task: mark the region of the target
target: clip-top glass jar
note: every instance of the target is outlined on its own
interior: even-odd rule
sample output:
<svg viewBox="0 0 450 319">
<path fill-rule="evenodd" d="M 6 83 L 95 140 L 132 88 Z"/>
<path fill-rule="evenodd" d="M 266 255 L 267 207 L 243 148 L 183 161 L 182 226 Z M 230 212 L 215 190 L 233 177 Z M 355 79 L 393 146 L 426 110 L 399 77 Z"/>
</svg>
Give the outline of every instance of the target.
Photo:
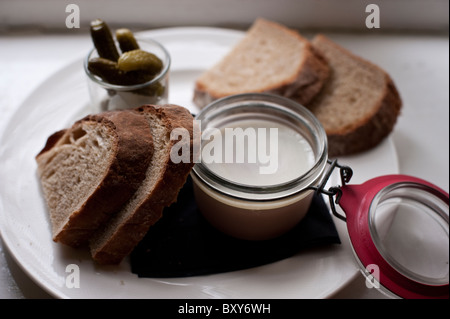
<svg viewBox="0 0 450 319">
<path fill-rule="evenodd" d="M 289 230 L 303 218 L 309 208 L 313 192 L 317 191 L 329 196 L 331 213 L 345 221 L 354 253 L 363 273 L 390 296 L 406 298 L 449 298 L 449 194 L 431 183 L 411 176 L 401 175 L 389 175 L 376 177 L 360 185 L 348 185 L 353 173 L 351 167 L 339 165 L 336 159 L 332 161 L 328 160 L 326 135 L 321 125 L 306 108 L 290 100 L 277 96 L 265 94 L 244 94 L 227 97 L 212 103 L 196 116 L 201 121 L 202 139 L 208 141 L 201 146 L 201 161 L 195 165 L 191 174 L 194 181 L 194 192 L 199 209 L 213 226 L 234 237 L 253 240 L 273 238 Z M 325 185 L 336 167 L 340 168 L 341 186 L 333 186 L 325 190 Z M 273 142 L 279 152 L 273 159 L 277 159 L 276 165 L 269 160 Z M 339 212 L 335 203 L 339 205 L 345 216 Z M 266 140 L 276 132 L 276 138 Z M 241 146 L 241 153 L 236 150 L 235 146 Z M 252 151 L 263 157 L 252 156 Z M 234 152 L 229 155 L 230 147 Z"/>
<path fill-rule="evenodd" d="M 310 188 L 319 184 L 323 177 L 327 162 L 327 141 L 326 134 L 320 123 L 309 110 L 294 101 L 278 96 L 267 94 L 242 94 L 228 97 L 215 101 L 202 110 L 195 118 L 200 122 L 202 134 L 201 161 L 195 165 L 191 174 L 194 182 L 194 192 L 199 209 L 210 223 L 223 232 L 240 239 L 259 240 L 274 238 L 290 230 L 304 217 L 310 205 L 314 190 Z"/>
</svg>

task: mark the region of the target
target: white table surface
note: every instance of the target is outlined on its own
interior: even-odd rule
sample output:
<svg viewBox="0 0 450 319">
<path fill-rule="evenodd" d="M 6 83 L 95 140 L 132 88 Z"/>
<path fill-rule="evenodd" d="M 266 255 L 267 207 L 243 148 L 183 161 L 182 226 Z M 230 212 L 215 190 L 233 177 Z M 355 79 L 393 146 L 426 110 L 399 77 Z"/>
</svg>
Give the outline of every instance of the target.
<svg viewBox="0 0 450 319">
<path fill-rule="evenodd" d="M 329 33 L 330 37 L 354 52 L 380 65 L 391 74 L 401 94 L 404 104 L 402 112 L 392 136 L 398 154 L 400 173 L 412 175 L 425 179 L 439 186 L 448 192 L 449 186 L 449 35 L 387 35 L 343 34 Z M 0 134 L 9 135 L 3 131 L 11 116 L 18 108 L 26 97 L 44 80 L 62 67 L 85 54 L 91 46 L 90 38 L 85 34 L 43 34 L 36 32 L 16 32 L 12 34 L 0 34 Z M 0 240 L 0 298 L 53 298 L 32 281 L 14 260 Z M 338 298 L 386 298 L 376 289 L 367 289 L 363 275 L 358 276 L 334 296 Z M 0 191 L 6 186 L 0 184 Z"/>
</svg>

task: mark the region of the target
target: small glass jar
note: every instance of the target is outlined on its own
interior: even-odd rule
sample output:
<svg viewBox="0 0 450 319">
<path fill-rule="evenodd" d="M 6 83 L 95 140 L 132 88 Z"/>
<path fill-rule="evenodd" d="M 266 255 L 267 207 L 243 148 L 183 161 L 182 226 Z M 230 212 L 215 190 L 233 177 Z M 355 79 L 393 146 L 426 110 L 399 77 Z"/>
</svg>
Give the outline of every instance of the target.
<svg viewBox="0 0 450 319">
<path fill-rule="evenodd" d="M 160 73 L 156 75 L 153 79 L 147 82 L 133 85 L 117 85 L 108 83 L 104 81 L 99 77 L 91 73 L 88 68 L 88 63 L 91 58 L 99 57 L 95 48 L 90 51 L 84 62 L 84 68 L 88 78 L 88 87 L 91 100 L 91 108 L 93 113 L 96 113 L 110 110 L 125 109 L 138 107 L 144 104 L 165 104 L 168 100 L 169 71 L 171 62 L 170 54 L 159 42 L 149 39 L 138 39 L 137 39 L 140 49 L 155 54 L 163 63 L 163 67 Z"/>
<path fill-rule="evenodd" d="M 215 101 L 203 109 L 196 117 L 202 130 L 201 158 L 191 172 L 194 183 L 194 192 L 199 210 L 212 225 L 223 232 L 237 238 L 249 240 L 264 240 L 277 237 L 293 228 L 306 214 L 310 206 L 315 187 L 320 183 L 324 175 L 327 163 L 327 140 L 325 131 L 319 122 L 308 109 L 293 101 L 276 95 L 251 93 L 231 96 Z"/>
</svg>

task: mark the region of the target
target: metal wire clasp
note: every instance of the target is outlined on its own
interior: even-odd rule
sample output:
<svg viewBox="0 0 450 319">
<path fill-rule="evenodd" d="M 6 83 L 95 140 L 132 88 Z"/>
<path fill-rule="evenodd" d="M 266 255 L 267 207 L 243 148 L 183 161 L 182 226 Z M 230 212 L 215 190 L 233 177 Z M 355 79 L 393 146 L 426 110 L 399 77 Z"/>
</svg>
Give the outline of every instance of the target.
<svg viewBox="0 0 450 319">
<path fill-rule="evenodd" d="M 332 160 L 332 161 L 328 159 L 327 161 L 330 166 L 324 176 L 319 186 L 314 186 L 308 187 L 321 193 L 329 196 L 330 207 L 334 216 L 346 222 L 346 218 L 337 212 L 335 204 L 339 204 L 340 199 L 342 195 L 342 191 L 340 186 L 333 186 L 326 190 L 325 186 L 335 168 L 338 167 L 340 171 L 341 182 L 342 186 L 349 182 L 353 174 L 352 170 L 349 166 L 339 165 L 337 159 Z M 336 199 L 334 200 L 335 195 Z"/>
</svg>

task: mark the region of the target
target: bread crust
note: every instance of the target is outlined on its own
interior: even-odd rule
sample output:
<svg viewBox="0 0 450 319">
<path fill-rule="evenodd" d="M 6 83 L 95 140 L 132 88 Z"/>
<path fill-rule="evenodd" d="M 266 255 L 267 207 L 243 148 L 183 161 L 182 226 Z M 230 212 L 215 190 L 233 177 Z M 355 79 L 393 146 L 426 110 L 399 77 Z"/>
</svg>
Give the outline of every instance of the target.
<svg viewBox="0 0 450 319">
<path fill-rule="evenodd" d="M 392 80 L 388 76 L 386 83 L 385 93 L 377 108 L 377 112 L 370 117 L 364 119 L 357 124 L 360 124 L 351 131 L 328 133 L 329 157 L 335 157 L 356 154 L 373 148 L 386 138 L 393 130 L 400 112 L 402 103 L 397 90 Z"/>
<path fill-rule="evenodd" d="M 95 239 L 96 242 L 91 243 L 91 254 L 96 263 L 101 264 L 118 264 L 125 258 L 142 239 L 146 234 L 151 226 L 161 218 L 164 207 L 168 206 L 176 201 L 179 191 L 184 184 L 194 164 L 193 156 L 193 117 L 187 109 L 176 105 L 145 105 L 136 109 L 136 112 L 142 113 L 151 112 L 162 119 L 167 129 L 171 131 L 176 128 L 186 128 L 190 136 L 189 146 L 191 157 L 189 163 L 173 163 L 170 159 L 170 157 L 166 158 L 166 162 L 162 163 L 164 170 L 157 181 L 151 193 L 140 203 L 134 209 L 133 213 L 115 229 L 114 234 L 106 240 Z M 178 141 L 170 140 L 170 148 Z"/>
<path fill-rule="evenodd" d="M 247 36 L 251 36 L 253 29 L 259 24 L 264 24 L 288 34 L 293 37 L 297 38 L 303 45 L 303 55 L 302 60 L 293 76 L 286 78 L 282 81 L 274 85 L 259 88 L 250 92 L 238 89 L 234 92 L 224 93 L 218 92 L 213 89 L 208 87 L 208 83 L 203 80 L 201 75 L 195 82 L 193 100 L 196 105 L 202 108 L 215 100 L 230 95 L 244 93 L 269 93 L 281 95 L 288 98 L 291 98 L 301 104 L 307 104 L 318 94 L 329 75 L 329 69 L 326 61 L 311 45 L 307 39 L 303 37 L 296 31 L 274 22 L 259 18 L 247 32 Z M 232 55 L 236 47 L 228 54 Z"/>
<path fill-rule="evenodd" d="M 45 147 L 35 158 L 41 171 L 47 165 L 52 165 L 46 162 L 46 154 L 59 145 L 70 132 L 78 127 L 85 121 L 92 121 L 108 127 L 111 135 L 115 139 L 114 147 L 111 153 L 108 169 L 104 174 L 101 182 L 82 205 L 79 209 L 71 213 L 69 218 L 61 230 L 53 234 L 53 240 L 74 247 L 78 247 L 87 243 L 94 231 L 105 222 L 123 205 L 139 186 L 142 180 L 153 153 L 153 140 L 148 124 L 140 116 L 128 111 L 112 111 L 94 115 L 90 115 L 74 123 L 71 129 L 60 131 L 50 136 Z M 49 212 L 55 214 L 59 212 Z"/>
<path fill-rule="evenodd" d="M 392 132 L 402 108 L 402 101 L 399 93 L 391 77 L 382 69 L 378 66 L 354 54 L 331 40 L 323 34 L 318 34 L 312 41 L 313 47 L 316 42 L 321 41 L 332 47 L 337 51 L 377 70 L 384 77 L 383 86 L 379 88 L 381 92 L 379 100 L 374 103 L 371 112 L 355 121 L 351 125 L 337 129 L 332 129 L 324 126 L 328 140 L 328 156 L 333 157 L 356 154 L 370 149 L 376 146 Z M 326 93 L 320 93 L 313 101 L 306 105 L 314 112 L 315 105 L 320 104 L 321 95 Z M 339 116 L 339 114 L 329 114 L 330 117 Z M 331 69 L 332 64 L 328 63 Z"/>
</svg>

